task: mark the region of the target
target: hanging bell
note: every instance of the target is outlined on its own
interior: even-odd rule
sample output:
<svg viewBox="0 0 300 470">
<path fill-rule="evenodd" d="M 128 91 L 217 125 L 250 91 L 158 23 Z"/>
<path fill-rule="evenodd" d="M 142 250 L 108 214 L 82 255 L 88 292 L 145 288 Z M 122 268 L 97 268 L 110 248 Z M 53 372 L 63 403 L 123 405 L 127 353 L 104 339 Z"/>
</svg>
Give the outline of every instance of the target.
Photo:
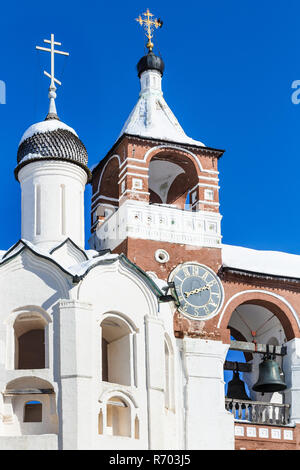
<svg viewBox="0 0 300 470">
<path fill-rule="evenodd" d="M 257 382 L 253 385 L 252 389 L 257 392 L 263 393 L 271 393 L 285 390 L 287 387 L 283 379 L 283 374 L 280 369 L 278 363 L 268 357 L 264 357 L 263 361 L 259 366 L 259 376 Z"/>
<path fill-rule="evenodd" d="M 233 371 L 233 376 L 232 380 L 228 382 L 227 397 L 228 398 L 238 399 L 242 400 L 246 400 L 250 401 L 251 400 L 248 396 L 245 389 L 245 383 L 240 379 L 238 371 Z"/>
</svg>

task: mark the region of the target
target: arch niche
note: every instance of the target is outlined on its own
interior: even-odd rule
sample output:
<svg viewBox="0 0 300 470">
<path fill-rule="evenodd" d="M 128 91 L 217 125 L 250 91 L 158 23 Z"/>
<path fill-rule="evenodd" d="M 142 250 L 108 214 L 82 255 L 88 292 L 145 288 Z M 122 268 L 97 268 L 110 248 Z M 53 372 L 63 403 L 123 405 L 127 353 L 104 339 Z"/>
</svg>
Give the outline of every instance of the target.
<svg viewBox="0 0 300 470">
<path fill-rule="evenodd" d="M 179 149 L 173 148 L 171 146 L 163 149 L 159 149 L 156 153 L 151 155 L 148 162 L 149 174 L 148 184 L 149 196 L 149 202 L 153 203 L 173 205 L 181 209 L 185 208 L 185 203 L 190 190 L 194 188 L 198 183 L 198 176 L 197 167 L 199 164 L 192 155 Z"/>
<path fill-rule="evenodd" d="M 299 336 L 299 320 L 291 305 L 284 299 L 276 294 L 270 292 L 252 291 L 248 291 L 236 295 L 227 302 L 219 322 L 219 327 L 229 329 L 231 337 L 238 341 L 243 341 L 251 343 L 254 341 L 259 344 L 271 345 L 270 352 L 272 352 L 272 346 L 284 345 L 288 341 Z M 256 393 L 252 391 L 252 387 L 257 380 L 259 375 L 259 365 L 264 357 L 260 354 L 244 353 L 245 361 L 252 364 L 252 372 L 243 374 L 243 378 L 249 387 L 251 394 L 251 400 L 268 401 L 276 403 L 284 403 L 284 393 L 264 394 Z M 280 368 L 284 370 L 285 356 L 275 356 Z"/>
</svg>

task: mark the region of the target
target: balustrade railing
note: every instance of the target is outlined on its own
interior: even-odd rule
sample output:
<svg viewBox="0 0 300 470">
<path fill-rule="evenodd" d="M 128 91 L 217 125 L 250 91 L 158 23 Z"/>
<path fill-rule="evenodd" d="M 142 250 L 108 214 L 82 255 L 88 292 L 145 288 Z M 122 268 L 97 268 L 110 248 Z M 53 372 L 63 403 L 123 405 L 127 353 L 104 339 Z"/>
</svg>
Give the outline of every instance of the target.
<svg viewBox="0 0 300 470">
<path fill-rule="evenodd" d="M 225 398 L 225 409 L 234 414 L 234 420 L 244 420 L 256 424 L 278 425 L 283 426 L 289 424 L 290 416 L 290 404 L 280 404 L 264 402 L 249 401 L 229 398 Z"/>
</svg>

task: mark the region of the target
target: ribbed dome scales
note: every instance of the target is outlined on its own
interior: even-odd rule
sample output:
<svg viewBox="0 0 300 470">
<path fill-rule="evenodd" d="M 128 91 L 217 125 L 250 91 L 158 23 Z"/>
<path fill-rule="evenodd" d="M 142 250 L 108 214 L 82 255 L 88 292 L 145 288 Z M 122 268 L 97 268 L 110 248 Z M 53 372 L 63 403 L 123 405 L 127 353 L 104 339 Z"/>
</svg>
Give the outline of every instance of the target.
<svg viewBox="0 0 300 470">
<path fill-rule="evenodd" d="M 91 179 L 91 173 L 87 166 L 88 162 L 88 155 L 84 145 L 73 129 L 57 119 L 48 119 L 44 121 L 32 125 L 24 134 L 20 142 L 17 155 L 17 160 L 18 164 L 15 170 L 16 177 L 20 169 L 27 164 L 33 161 L 44 160 L 59 160 L 68 161 L 82 167 L 88 173 L 88 179 Z"/>
</svg>

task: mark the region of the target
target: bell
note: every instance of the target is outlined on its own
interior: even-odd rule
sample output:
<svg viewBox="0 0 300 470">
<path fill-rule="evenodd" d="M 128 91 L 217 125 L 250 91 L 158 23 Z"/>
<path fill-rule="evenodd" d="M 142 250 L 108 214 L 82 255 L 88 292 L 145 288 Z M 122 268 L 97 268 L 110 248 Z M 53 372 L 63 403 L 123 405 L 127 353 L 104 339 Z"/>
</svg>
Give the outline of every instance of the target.
<svg viewBox="0 0 300 470">
<path fill-rule="evenodd" d="M 251 400 L 248 396 L 245 389 L 245 383 L 240 379 L 238 371 L 233 371 L 233 376 L 232 380 L 228 382 L 227 397 L 228 398 L 238 399 L 242 400 L 246 400 L 250 401 Z"/>
<path fill-rule="evenodd" d="M 259 366 L 259 376 L 257 382 L 253 385 L 252 389 L 257 392 L 263 393 L 271 393 L 279 391 L 285 390 L 287 387 L 283 380 L 283 374 L 281 371 L 277 362 L 269 358 L 264 358 L 262 363 Z"/>
</svg>

